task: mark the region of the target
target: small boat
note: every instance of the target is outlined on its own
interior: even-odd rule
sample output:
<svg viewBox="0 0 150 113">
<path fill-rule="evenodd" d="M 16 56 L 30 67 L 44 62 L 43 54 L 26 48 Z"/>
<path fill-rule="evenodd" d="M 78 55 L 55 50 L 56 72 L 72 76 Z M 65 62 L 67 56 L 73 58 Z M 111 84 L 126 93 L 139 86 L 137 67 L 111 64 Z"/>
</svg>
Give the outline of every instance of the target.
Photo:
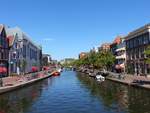
<svg viewBox="0 0 150 113">
<path fill-rule="evenodd" d="M 60 68 L 56 70 L 60 73 L 62 72 L 62 69 Z"/>
<path fill-rule="evenodd" d="M 102 81 L 100 82 L 105 81 L 105 77 L 104 77 L 101 75 L 96 75 L 96 80 L 98 81 Z"/>
<path fill-rule="evenodd" d="M 56 72 L 58 71 L 55 72 L 51 75 L 55 76 L 59 76 L 60 74 L 60 72 Z"/>
</svg>

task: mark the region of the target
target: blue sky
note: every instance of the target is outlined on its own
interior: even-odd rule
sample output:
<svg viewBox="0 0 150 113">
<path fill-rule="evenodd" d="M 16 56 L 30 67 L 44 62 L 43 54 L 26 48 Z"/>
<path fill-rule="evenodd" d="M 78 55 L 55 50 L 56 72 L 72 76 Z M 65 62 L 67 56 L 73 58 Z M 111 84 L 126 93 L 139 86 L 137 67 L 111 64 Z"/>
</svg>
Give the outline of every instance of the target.
<svg viewBox="0 0 150 113">
<path fill-rule="evenodd" d="M 30 36 L 32 37 L 32 40 L 42 45 L 43 47 L 43 52 L 51 54 L 53 58 L 58 59 L 62 59 L 66 57 L 77 57 L 81 51 L 87 51 L 94 46 L 97 46 L 104 42 L 110 42 L 118 35 L 124 35 L 133 30 L 144 25 L 145 24 L 150 23 L 150 0 L 0 0 L 1 8 L 0 18 L 0 22 L 7 25 L 11 27 L 18 26 Z"/>
</svg>

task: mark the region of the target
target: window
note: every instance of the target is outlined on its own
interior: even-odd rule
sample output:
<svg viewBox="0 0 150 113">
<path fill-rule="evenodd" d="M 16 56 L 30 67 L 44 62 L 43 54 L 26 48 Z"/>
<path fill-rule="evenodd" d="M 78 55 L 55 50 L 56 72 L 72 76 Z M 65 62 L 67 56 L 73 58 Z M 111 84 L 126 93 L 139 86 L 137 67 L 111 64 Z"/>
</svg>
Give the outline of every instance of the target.
<svg viewBox="0 0 150 113">
<path fill-rule="evenodd" d="M 1 59 L 3 59 L 3 51 L 1 54 Z"/>
<path fill-rule="evenodd" d="M 127 50 L 129 47 L 129 41 L 126 42 Z"/>
<path fill-rule="evenodd" d="M 142 42 L 142 37 L 140 35 L 139 40 L 139 45 L 140 45 L 144 44 Z"/>
<path fill-rule="evenodd" d="M 149 40 L 148 34 L 145 34 L 145 44 L 148 44 Z"/>
<path fill-rule="evenodd" d="M 32 57 L 32 52 L 30 47 L 30 60 Z"/>
<path fill-rule="evenodd" d="M 27 46 L 27 56 L 31 55 L 30 54 L 29 43 Z"/>
<path fill-rule="evenodd" d="M 15 43 L 15 49 L 17 49 L 17 43 Z"/>
<path fill-rule="evenodd" d="M 147 66 L 147 73 L 150 74 L 150 65 L 148 63 Z"/>
<path fill-rule="evenodd" d="M 134 48 L 133 47 L 134 42 L 133 41 L 135 40 L 131 39 L 133 40 L 130 40 L 130 48 Z"/>
<path fill-rule="evenodd" d="M 26 47 L 27 46 L 23 45 L 23 57 L 26 58 Z"/>
<path fill-rule="evenodd" d="M 136 52 L 136 58 L 139 58 L 139 49 L 137 47 Z"/>
</svg>

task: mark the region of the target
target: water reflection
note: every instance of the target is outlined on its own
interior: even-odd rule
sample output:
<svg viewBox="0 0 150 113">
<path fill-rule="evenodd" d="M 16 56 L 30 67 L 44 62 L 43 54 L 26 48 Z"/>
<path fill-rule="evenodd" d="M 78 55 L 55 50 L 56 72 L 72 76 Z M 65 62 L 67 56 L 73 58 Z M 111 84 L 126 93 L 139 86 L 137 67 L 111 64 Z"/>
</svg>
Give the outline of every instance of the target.
<svg viewBox="0 0 150 113">
<path fill-rule="evenodd" d="M 150 113 L 150 91 L 142 89 L 131 87 L 116 83 L 110 81 L 106 81 L 102 83 L 99 84 L 95 82 L 96 81 L 80 73 L 79 72 L 77 76 L 80 81 L 84 86 L 90 90 L 91 94 L 92 95 L 97 97 L 103 104 L 107 110 L 112 111 L 118 112 L 133 113 Z"/>
<path fill-rule="evenodd" d="M 91 113 L 100 113 L 98 112 L 105 113 L 150 113 L 150 91 L 136 88 L 127 86 L 113 82 L 109 81 L 106 81 L 100 84 L 96 83 L 93 79 L 80 73 L 77 73 L 69 71 L 70 72 L 65 72 L 59 77 L 50 78 L 32 85 L 6 94 L 0 95 L 0 113 L 56 113 L 84 113 L 82 112 Z"/>
<path fill-rule="evenodd" d="M 38 100 L 38 97 L 40 97 L 42 93 L 42 90 L 48 87 L 50 84 L 51 83 L 48 79 L 43 81 L 32 85 L 33 86 L 30 86 L 14 91 L 10 93 L 5 93 L 7 94 L 0 95 L 0 113 L 23 113 L 27 110 L 28 110 L 29 107 L 32 106 L 33 103 Z"/>
</svg>

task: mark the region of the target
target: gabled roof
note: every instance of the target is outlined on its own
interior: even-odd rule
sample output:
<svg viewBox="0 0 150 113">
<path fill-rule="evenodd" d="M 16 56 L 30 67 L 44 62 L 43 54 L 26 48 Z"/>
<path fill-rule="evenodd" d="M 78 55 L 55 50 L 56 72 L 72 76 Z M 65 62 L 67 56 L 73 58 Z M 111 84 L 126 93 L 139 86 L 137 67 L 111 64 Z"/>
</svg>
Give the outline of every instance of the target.
<svg viewBox="0 0 150 113">
<path fill-rule="evenodd" d="M 133 31 L 128 33 L 128 35 L 124 38 L 127 40 L 135 37 L 144 33 L 149 32 L 150 32 L 150 23 L 148 24 L 147 24 Z"/>
<path fill-rule="evenodd" d="M 41 46 L 37 44 L 33 41 L 31 40 L 30 36 L 29 36 L 18 27 L 13 27 L 15 28 L 11 28 L 7 29 L 7 34 L 12 35 L 16 35 L 17 33 L 18 37 L 19 40 L 25 39 L 29 41 L 37 48 L 41 50 L 43 48 Z"/>
<path fill-rule="evenodd" d="M 7 37 L 9 41 L 9 47 L 11 47 L 13 45 L 15 38 L 13 35 L 11 35 Z"/>
<path fill-rule="evenodd" d="M 114 41 L 113 42 L 113 43 L 120 44 L 121 42 L 121 37 L 119 36 L 117 37 L 116 37 Z"/>
<path fill-rule="evenodd" d="M 1 33 L 4 27 L 4 25 L 0 24 L 0 33 Z"/>
</svg>

